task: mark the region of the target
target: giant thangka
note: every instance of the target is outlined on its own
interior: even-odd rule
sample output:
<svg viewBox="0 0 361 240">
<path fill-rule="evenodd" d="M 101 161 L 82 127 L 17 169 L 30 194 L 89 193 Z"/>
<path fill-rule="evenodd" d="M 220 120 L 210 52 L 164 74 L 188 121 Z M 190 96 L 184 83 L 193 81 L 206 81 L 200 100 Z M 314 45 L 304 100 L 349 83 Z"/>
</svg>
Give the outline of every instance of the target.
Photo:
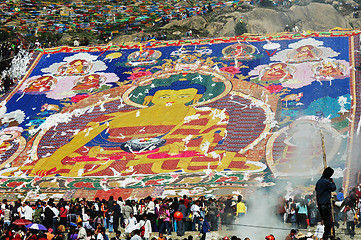
<svg viewBox="0 0 361 240">
<path fill-rule="evenodd" d="M 336 169 L 336 177 L 341 177 L 346 188 L 355 183 L 358 164 L 353 146 L 360 131 L 359 114 L 359 32 L 335 32 L 292 34 L 280 36 L 262 36 L 141 43 L 76 48 L 62 47 L 43 50 L 20 83 L 1 105 L 1 160 L 0 164 L 1 188 L 13 191 L 32 193 L 34 198 L 47 191 L 62 193 L 67 198 L 83 196 L 87 191 L 87 198 L 110 195 L 130 197 L 213 194 L 222 195 L 238 192 L 245 194 L 253 189 L 275 184 L 276 180 L 297 176 L 304 178 L 318 177 L 324 166 L 323 157 L 325 152 L 328 165 Z"/>
</svg>

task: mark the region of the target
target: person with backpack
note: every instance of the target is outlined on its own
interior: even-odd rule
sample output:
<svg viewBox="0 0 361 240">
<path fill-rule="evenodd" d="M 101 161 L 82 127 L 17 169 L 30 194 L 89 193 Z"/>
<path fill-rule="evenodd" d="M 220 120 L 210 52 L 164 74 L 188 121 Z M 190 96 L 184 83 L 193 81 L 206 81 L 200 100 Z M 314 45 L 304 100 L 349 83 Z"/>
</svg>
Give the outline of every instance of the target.
<svg viewBox="0 0 361 240">
<path fill-rule="evenodd" d="M 138 226 L 140 230 L 140 236 L 145 240 L 149 240 L 150 236 L 152 232 L 152 227 L 151 223 L 146 214 L 144 214 L 143 217 L 143 219 L 139 221 Z"/>
</svg>

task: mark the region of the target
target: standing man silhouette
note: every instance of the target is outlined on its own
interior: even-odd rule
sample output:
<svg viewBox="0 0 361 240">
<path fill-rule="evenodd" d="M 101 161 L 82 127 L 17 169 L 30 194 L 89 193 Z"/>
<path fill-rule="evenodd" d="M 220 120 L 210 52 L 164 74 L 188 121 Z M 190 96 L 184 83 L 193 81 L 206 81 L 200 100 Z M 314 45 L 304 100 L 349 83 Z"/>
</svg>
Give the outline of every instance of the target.
<svg viewBox="0 0 361 240">
<path fill-rule="evenodd" d="M 330 167 L 324 169 L 322 176 L 318 181 L 315 188 L 316 192 L 317 204 L 322 220 L 324 221 L 325 229 L 323 236 L 323 240 L 331 239 L 335 239 L 335 233 L 333 221 L 331 201 L 331 192 L 336 190 L 336 185 L 331 177 L 335 171 Z"/>
</svg>

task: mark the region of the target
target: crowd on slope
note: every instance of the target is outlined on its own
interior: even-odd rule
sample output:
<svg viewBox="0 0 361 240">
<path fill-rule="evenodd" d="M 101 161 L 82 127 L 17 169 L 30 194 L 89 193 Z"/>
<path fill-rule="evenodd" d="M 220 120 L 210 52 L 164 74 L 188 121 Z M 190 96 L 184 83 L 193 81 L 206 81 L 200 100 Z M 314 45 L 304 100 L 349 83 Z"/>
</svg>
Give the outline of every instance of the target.
<svg viewBox="0 0 361 240">
<path fill-rule="evenodd" d="M 221 9 L 227 6 L 238 5 L 244 1 L 209 1 L 205 4 L 196 2 L 176 1 L 151 1 L 153 3 L 128 1 L 108 1 L 107 4 L 99 4 L 91 1 L 80 4 L 64 3 L 37 3 L 31 2 L 18 4 L 11 2 L 0 3 L 0 23 L 3 23 L 1 27 L 7 31 L 18 31 L 23 33 L 27 36 L 35 35 L 42 32 L 55 32 L 62 33 L 75 30 L 74 28 L 81 31 L 91 31 L 98 34 L 100 33 L 132 30 L 136 30 L 140 27 L 150 26 L 153 24 L 164 24 L 174 19 L 180 20 L 191 16 L 200 15 L 211 12 L 215 9 Z"/>
<path fill-rule="evenodd" d="M 0 44 L 0 61 L 2 61 L 6 60 L 15 56 L 23 46 L 20 41 L 16 41 L 12 42 L 8 41 Z"/>
</svg>

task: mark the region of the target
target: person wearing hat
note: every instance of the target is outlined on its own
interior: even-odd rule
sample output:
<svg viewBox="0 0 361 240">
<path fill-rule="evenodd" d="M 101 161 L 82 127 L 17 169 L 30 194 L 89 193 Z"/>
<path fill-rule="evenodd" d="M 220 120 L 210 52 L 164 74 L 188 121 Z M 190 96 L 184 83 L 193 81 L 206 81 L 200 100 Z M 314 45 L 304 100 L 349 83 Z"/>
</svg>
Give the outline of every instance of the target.
<svg viewBox="0 0 361 240">
<path fill-rule="evenodd" d="M 330 239 L 334 239 L 334 235 L 335 231 L 334 230 L 332 213 L 331 204 L 331 192 L 336 190 L 336 186 L 332 178 L 331 178 L 334 172 L 334 170 L 330 167 L 325 168 L 321 177 L 316 184 L 315 190 L 316 190 L 317 205 L 322 219 L 325 225 L 325 231 L 323 237 L 324 240 Z"/>
</svg>

